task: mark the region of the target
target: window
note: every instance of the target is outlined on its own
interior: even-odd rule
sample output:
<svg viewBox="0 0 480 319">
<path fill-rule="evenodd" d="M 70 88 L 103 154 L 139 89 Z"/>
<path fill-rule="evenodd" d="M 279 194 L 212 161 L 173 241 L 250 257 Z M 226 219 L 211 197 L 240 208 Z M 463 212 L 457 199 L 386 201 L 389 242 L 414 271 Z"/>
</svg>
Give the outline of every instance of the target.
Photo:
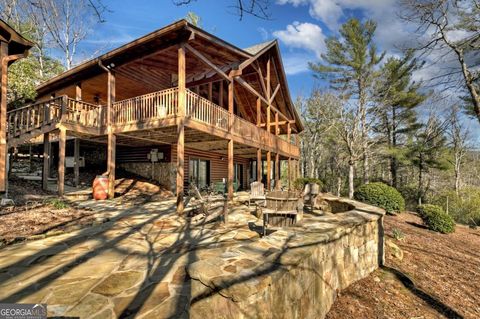
<svg viewBox="0 0 480 319">
<path fill-rule="evenodd" d="M 194 159 L 189 159 L 189 182 L 195 184 L 199 188 L 203 188 L 210 184 L 210 163 L 208 160 Z"/>
</svg>

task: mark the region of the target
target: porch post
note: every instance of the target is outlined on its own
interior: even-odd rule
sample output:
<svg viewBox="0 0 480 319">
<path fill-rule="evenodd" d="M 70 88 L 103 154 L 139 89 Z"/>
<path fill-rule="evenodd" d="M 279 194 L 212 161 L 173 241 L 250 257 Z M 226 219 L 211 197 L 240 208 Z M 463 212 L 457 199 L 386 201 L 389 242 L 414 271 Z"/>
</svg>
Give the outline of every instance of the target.
<svg viewBox="0 0 480 319">
<path fill-rule="evenodd" d="M 176 183 L 177 203 L 177 214 L 184 214 L 184 203 L 183 199 L 184 187 L 184 119 L 186 103 L 186 73 L 185 50 L 184 46 L 182 44 L 178 49 L 178 96 L 177 119 L 177 161 L 176 165 L 177 169 Z"/>
<path fill-rule="evenodd" d="M 257 181 L 260 182 L 262 181 L 262 152 L 260 148 L 258 149 L 257 150 Z"/>
<path fill-rule="evenodd" d="M 115 101 L 116 91 L 115 74 L 111 69 L 108 73 L 108 85 L 107 112 L 108 134 L 108 144 L 107 165 L 108 177 L 109 181 L 108 186 L 108 195 L 109 199 L 113 199 L 115 194 L 115 176 L 116 144 L 116 137 L 113 133 L 113 104 Z"/>
<path fill-rule="evenodd" d="M 58 169 L 58 195 L 63 197 L 64 193 L 65 170 L 65 161 L 66 139 L 66 128 L 64 127 L 60 127 L 59 142 L 59 148 Z"/>
<path fill-rule="evenodd" d="M 79 185 L 79 180 L 80 174 L 79 170 L 80 166 L 79 160 L 80 146 L 80 139 L 76 138 L 75 137 L 74 144 L 74 183 L 77 188 Z"/>
<path fill-rule="evenodd" d="M 267 151 L 267 185 L 267 190 L 270 190 L 271 182 L 271 152 L 269 151 Z"/>
<path fill-rule="evenodd" d="M 280 189 L 280 157 L 277 148 L 277 151 L 275 155 L 275 181 L 276 179 L 275 185 L 275 189 Z M 279 132 L 279 116 L 277 111 L 275 114 L 275 134 L 276 138 L 278 138 Z"/>
<path fill-rule="evenodd" d="M 271 95 L 270 73 L 270 65 L 271 67 L 270 57 L 267 62 L 267 73 L 266 75 L 267 79 L 266 96 L 268 101 L 267 112 L 267 120 L 266 124 L 267 132 L 271 134 L 271 103 L 270 99 Z M 267 153 L 267 190 L 271 190 L 271 152 L 270 149 Z M 272 141 L 269 138 L 269 146 L 272 145 Z"/>
<path fill-rule="evenodd" d="M 1 87 L 0 98 L 0 192 L 6 192 L 6 183 L 8 179 L 6 165 L 7 167 L 7 134 L 6 130 L 7 118 L 7 86 L 8 66 L 8 62 L 6 58 L 8 57 L 8 43 L 0 40 L 0 58 L 1 66 L 0 64 L 1 78 L 0 83 Z"/>
<path fill-rule="evenodd" d="M 233 118 L 234 98 L 234 82 L 232 77 L 228 84 L 228 99 L 229 125 L 229 129 L 228 152 L 228 199 L 231 200 L 233 199 L 233 194 L 234 190 L 233 189 L 234 169 L 233 156 L 234 158 L 233 149 L 234 149 L 233 140 L 231 135 L 232 133 L 233 124 L 234 116 Z"/>
<path fill-rule="evenodd" d="M 50 134 L 49 133 L 45 133 L 43 139 L 44 139 L 43 144 L 43 160 L 42 181 L 42 186 L 43 190 L 48 190 L 48 179 L 50 175 L 49 173 L 50 167 L 50 156 L 51 152 L 50 149 L 51 145 L 49 139 Z"/>
<path fill-rule="evenodd" d="M 288 175 L 288 189 L 291 189 L 292 187 L 292 180 L 291 163 L 291 159 L 289 156 L 288 161 L 288 169 L 287 167 Z M 291 125 L 289 121 L 287 124 L 287 140 L 290 145 L 291 143 Z"/>
<path fill-rule="evenodd" d="M 257 148 L 257 181 L 260 182 L 262 181 L 262 166 L 261 168 L 262 162 L 262 152 L 260 148 Z M 256 104 L 256 117 L 257 125 L 258 129 L 260 129 L 261 123 L 261 99 L 257 97 Z"/>
</svg>

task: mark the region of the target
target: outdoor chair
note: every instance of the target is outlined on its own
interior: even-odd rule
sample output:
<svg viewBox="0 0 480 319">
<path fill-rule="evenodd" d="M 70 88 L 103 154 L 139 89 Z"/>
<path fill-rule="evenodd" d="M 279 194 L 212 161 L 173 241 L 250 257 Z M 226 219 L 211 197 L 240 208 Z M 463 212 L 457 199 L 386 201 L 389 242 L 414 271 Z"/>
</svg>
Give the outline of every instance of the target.
<svg viewBox="0 0 480 319">
<path fill-rule="evenodd" d="M 297 193 L 289 191 L 272 191 L 266 197 L 266 208 L 260 208 L 263 217 L 263 234 L 265 237 L 268 228 L 279 228 L 291 226 L 297 223 L 301 219 L 303 214 L 298 211 L 298 201 L 299 199 Z"/>
<path fill-rule="evenodd" d="M 303 199 L 305 206 L 309 206 L 310 207 L 310 211 L 313 211 L 316 197 L 318 196 L 320 192 L 320 188 L 318 184 L 314 183 L 307 183 L 302 194 Z"/>
<path fill-rule="evenodd" d="M 265 193 L 264 184 L 260 182 L 256 181 L 250 184 L 250 192 L 248 204 L 249 208 L 251 206 L 251 202 L 257 203 L 257 201 L 261 201 L 264 207 L 265 203 L 265 198 L 266 200 Z"/>
</svg>

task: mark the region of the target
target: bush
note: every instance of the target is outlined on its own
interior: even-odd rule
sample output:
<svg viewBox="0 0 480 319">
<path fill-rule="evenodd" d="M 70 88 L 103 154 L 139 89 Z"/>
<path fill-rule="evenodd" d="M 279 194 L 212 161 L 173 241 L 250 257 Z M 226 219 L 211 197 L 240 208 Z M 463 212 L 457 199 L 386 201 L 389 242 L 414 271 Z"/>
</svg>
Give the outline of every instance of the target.
<svg viewBox="0 0 480 319">
<path fill-rule="evenodd" d="M 400 193 L 394 188 L 383 183 L 376 182 L 374 183 L 364 184 L 357 189 L 354 194 L 355 199 L 366 203 L 380 207 L 384 209 L 389 213 L 397 212 L 405 210 L 405 203 L 404 199 Z"/>
<path fill-rule="evenodd" d="M 294 189 L 302 191 L 304 190 L 306 184 L 311 183 L 315 183 L 319 185 L 320 189 L 324 188 L 323 187 L 323 183 L 320 179 L 316 178 L 311 178 L 301 177 L 303 178 L 298 178 L 294 181 L 293 185 Z"/>
<path fill-rule="evenodd" d="M 449 215 L 439 206 L 428 204 L 420 205 L 416 208 L 419 215 L 422 219 L 425 225 L 431 230 L 442 233 L 451 233 L 455 231 L 455 223 L 452 217 Z"/>
<path fill-rule="evenodd" d="M 428 201 L 433 204 L 440 206 L 452 216 L 457 223 L 473 226 L 480 226 L 480 187 L 467 187 L 460 190 L 459 194 L 456 194 L 454 190 L 444 191 L 429 198 Z"/>
<path fill-rule="evenodd" d="M 69 205 L 65 202 L 59 199 L 54 198 L 46 201 L 46 204 L 48 204 L 52 206 L 56 209 L 64 209 L 69 207 Z"/>
</svg>

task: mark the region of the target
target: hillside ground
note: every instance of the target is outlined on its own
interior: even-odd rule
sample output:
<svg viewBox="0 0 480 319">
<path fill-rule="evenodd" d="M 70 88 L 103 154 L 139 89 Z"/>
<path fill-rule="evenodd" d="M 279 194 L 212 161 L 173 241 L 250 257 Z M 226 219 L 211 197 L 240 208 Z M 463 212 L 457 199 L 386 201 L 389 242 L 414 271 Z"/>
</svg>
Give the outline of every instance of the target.
<svg viewBox="0 0 480 319">
<path fill-rule="evenodd" d="M 480 230 L 458 225 L 455 233 L 446 235 L 427 230 L 419 217 L 412 213 L 403 213 L 397 216 L 385 216 L 385 239 L 392 242 L 403 251 L 403 260 L 393 256 L 394 250 L 386 244 L 386 265 L 376 271 L 366 278 L 353 284 L 339 295 L 327 317 L 328 319 L 361 318 L 418 319 L 441 318 L 480 318 Z M 394 233 L 403 235 L 403 239 L 399 240 L 394 238 Z"/>
</svg>

